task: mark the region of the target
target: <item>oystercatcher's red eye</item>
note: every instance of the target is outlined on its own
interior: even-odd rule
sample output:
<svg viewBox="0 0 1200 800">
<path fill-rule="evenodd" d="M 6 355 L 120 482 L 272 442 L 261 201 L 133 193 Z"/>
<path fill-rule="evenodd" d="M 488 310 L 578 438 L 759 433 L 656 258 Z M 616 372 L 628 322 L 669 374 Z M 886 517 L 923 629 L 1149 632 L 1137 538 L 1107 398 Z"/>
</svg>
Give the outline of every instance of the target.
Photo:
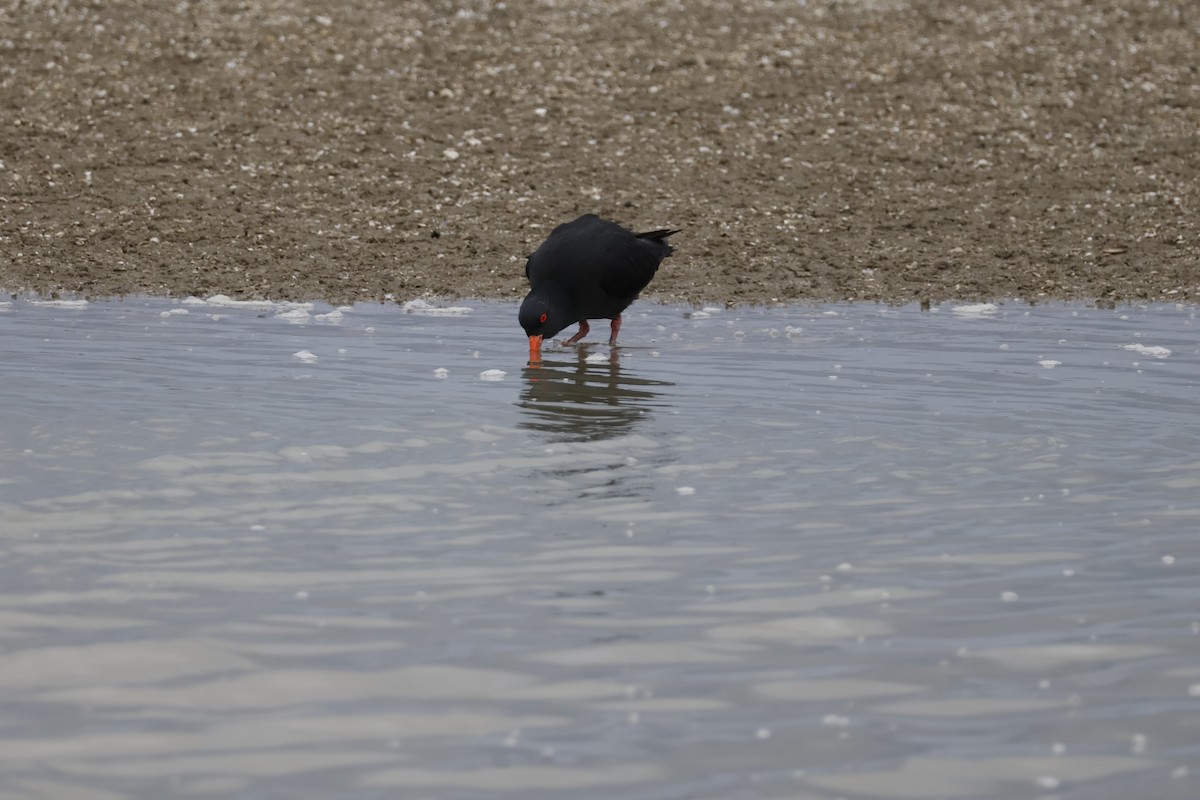
<svg viewBox="0 0 1200 800">
<path fill-rule="evenodd" d="M 542 313 L 539 318 L 539 322 L 541 323 L 545 323 L 547 321 L 548 317 L 547 313 Z"/>
</svg>

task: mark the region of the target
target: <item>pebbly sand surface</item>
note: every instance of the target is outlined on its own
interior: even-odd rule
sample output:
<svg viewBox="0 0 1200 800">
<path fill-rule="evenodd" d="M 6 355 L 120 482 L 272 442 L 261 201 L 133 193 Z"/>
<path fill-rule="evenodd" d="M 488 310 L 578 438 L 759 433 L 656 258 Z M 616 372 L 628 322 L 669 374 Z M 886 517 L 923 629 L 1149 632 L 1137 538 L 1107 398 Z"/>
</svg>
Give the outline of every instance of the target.
<svg viewBox="0 0 1200 800">
<path fill-rule="evenodd" d="M 523 259 L 555 224 L 592 211 L 637 228 L 683 228 L 647 296 L 686 302 L 765 303 L 796 300 L 1086 299 L 1099 301 L 1200 300 L 1200 7 L 1188 0 L 736 0 L 457 0 L 453 2 L 248 0 L 166 3 L 144 0 L 4 0 L 0 13 L 0 288 L 100 296 L 134 293 L 366 301 L 426 295 L 515 299 L 525 294 Z"/>
</svg>

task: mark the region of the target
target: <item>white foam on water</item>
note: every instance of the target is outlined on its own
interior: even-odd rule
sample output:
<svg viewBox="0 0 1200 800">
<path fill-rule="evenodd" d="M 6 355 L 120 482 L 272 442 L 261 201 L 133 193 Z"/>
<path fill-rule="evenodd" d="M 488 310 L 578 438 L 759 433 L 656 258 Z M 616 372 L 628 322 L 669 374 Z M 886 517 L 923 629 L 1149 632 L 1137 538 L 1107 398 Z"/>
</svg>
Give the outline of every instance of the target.
<svg viewBox="0 0 1200 800">
<path fill-rule="evenodd" d="M 314 306 L 312 302 L 302 302 L 259 300 L 238 300 L 222 294 L 203 298 L 189 296 L 180 301 L 181 306 L 197 306 L 251 310 L 275 310 L 275 318 L 298 324 L 307 323 L 311 318 L 310 313 Z M 210 316 L 215 322 L 226 317 L 214 314 Z M 188 313 L 186 309 L 172 310 L 172 313 Z"/>
<path fill-rule="evenodd" d="M 449 373 L 448 369 L 444 368 L 437 368 L 432 372 L 436 378 L 443 379 L 448 377 Z"/>
<path fill-rule="evenodd" d="M 687 496 L 694 495 L 696 491 L 694 487 L 688 486 L 681 486 L 676 488 L 677 493 L 682 496 Z"/>
<path fill-rule="evenodd" d="M 187 309 L 181 308 L 176 308 L 161 312 L 160 311 L 160 316 L 165 318 L 173 316 L 183 315 L 187 315 L 190 313 Z"/>
<path fill-rule="evenodd" d="M 601 365 L 610 363 L 610 358 L 602 353 L 593 353 L 586 358 L 585 360 L 587 364 Z"/>
<path fill-rule="evenodd" d="M 951 310 L 953 314 L 962 317 L 974 318 L 994 315 L 998 312 L 998 308 L 995 304 L 989 303 L 980 303 L 976 304 L 969 304 L 953 307 Z"/>
<path fill-rule="evenodd" d="M 1134 352 L 1143 355 L 1161 359 L 1165 358 L 1171 355 L 1172 351 L 1166 347 L 1158 346 L 1148 346 L 1136 343 L 1122 346 L 1124 350 Z"/>
<path fill-rule="evenodd" d="M 317 314 L 313 316 L 313 320 L 320 323 L 331 324 L 338 324 L 342 322 L 344 318 L 344 315 L 342 311 L 336 309 L 330 312 L 322 314 Z"/>
<path fill-rule="evenodd" d="M 491 381 L 501 381 L 507 374 L 505 371 L 497 369 L 491 369 L 480 372 L 480 380 Z"/>
<path fill-rule="evenodd" d="M 80 299 L 78 300 L 32 300 L 28 301 L 30 305 L 42 307 L 49 307 L 69 309 L 84 309 L 89 305 L 89 301 Z"/>
<path fill-rule="evenodd" d="M 449 306 L 443 307 L 435 306 L 422 299 L 414 299 L 404 303 L 402 307 L 405 313 L 429 316 L 462 316 L 471 312 L 470 307 L 460 306 Z"/>
<path fill-rule="evenodd" d="M 306 350 L 301 350 L 293 354 L 293 357 L 306 363 L 311 363 L 317 361 L 319 357 L 305 349 Z"/>
<path fill-rule="evenodd" d="M 1052 369 L 1060 365 L 1063 362 L 1059 361 L 1050 359 L 1045 359 L 1038 362 L 1041 367 L 1048 369 Z"/>
<path fill-rule="evenodd" d="M 261 300 L 237 300 L 222 294 L 218 294 L 205 299 L 191 297 L 184 300 L 183 304 L 200 304 L 232 308 L 266 309 L 275 308 L 278 304 L 273 301 Z"/>
<path fill-rule="evenodd" d="M 285 311 L 280 311 L 275 314 L 275 318 L 284 320 L 292 324 L 306 324 L 311 318 L 308 308 L 298 307 Z"/>
</svg>

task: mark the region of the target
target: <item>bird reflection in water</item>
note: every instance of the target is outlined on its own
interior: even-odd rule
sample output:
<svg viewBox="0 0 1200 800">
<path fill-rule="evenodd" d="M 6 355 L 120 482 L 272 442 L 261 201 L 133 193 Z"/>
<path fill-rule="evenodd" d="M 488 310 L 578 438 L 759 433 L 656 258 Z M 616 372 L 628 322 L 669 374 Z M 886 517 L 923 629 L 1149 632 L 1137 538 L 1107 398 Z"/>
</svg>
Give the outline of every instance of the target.
<svg viewBox="0 0 1200 800">
<path fill-rule="evenodd" d="M 654 388 L 673 385 L 669 382 L 644 379 L 622 372 L 617 348 L 612 348 L 607 363 L 587 363 L 588 348 L 580 347 L 575 354 L 563 353 L 563 360 L 546 359 L 532 363 L 523 370 L 524 385 L 518 404 L 527 414 L 519 427 L 546 433 L 550 442 L 575 442 L 605 439 L 626 434 L 654 408 L 659 394 Z"/>
</svg>

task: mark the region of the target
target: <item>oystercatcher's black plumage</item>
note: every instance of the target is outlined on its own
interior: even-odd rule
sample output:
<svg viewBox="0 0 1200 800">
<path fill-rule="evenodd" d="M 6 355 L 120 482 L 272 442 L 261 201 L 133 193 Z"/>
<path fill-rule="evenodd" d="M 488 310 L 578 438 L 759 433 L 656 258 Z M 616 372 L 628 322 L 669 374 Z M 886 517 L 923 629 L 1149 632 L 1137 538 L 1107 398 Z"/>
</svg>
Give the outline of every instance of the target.
<svg viewBox="0 0 1200 800">
<path fill-rule="evenodd" d="M 667 229 L 635 233 L 591 213 L 557 227 L 527 260 L 525 272 L 532 288 L 519 310 L 519 321 L 530 340 L 530 360 L 539 360 L 541 342 L 578 321 L 579 331 L 564 343 L 574 343 L 589 333 L 588 319 L 612 319 L 610 344 L 615 344 L 621 323 L 621 314 L 651 281 L 663 259 L 673 252 L 666 238 L 680 231 Z"/>
</svg>

